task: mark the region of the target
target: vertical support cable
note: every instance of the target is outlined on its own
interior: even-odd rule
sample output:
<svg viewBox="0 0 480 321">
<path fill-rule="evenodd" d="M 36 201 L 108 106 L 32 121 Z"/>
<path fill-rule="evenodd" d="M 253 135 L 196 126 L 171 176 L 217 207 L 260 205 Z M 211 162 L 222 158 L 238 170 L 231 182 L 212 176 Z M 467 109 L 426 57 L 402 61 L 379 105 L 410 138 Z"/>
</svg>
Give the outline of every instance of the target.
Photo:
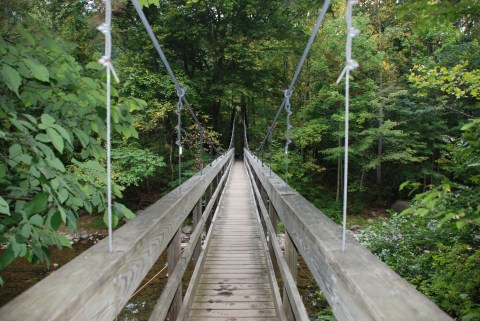
<svg viewBox="0 0 480 321">
<path fill-rule="evenodd" d="M 286 166 L 285 183 L 285 187 L 287 187 L 288 183 L 288 170 L 289 160 L 288 156 L 289 150 L 289 146 L 291 142 L 290 137 L 290 132 L 291 128 L 292 128 L 290 119 L 292 114 L 291 110 L 290 99 L 290 98 L 292 94 L 292 90 L 287 88 L 284 92 L 285 100 L 285 108 L 287 115 L 287 122 L 286 135 L 285 156 Z"/>
<path fill-rule="evenodd" d="M 179 182 L 179 192 L 181 195 L 181 183 L 182 185 L 181 179 L 182 177 L 181 172 L 181 168 L 183 149 L 181 139 L 182 141 L 181 124 L 181 112 L 183 109 L 183 98 L 185 95 L 187 88 L 185 87 L 179 87 L 177 90 L 177 95 L 179 99 L 176 112 L 177 114 L 177 120 L 178 122 L 176 127 L 175 127 L 177 131 L 177 138 L 176 145 L 178 146 L 179 150 L 178 168 L 179 174 L 178 172 Z"/>
<path fill-rule="evenodd" d="M 269 155 L 270 153 L 269 157 L 270 177 L 272 174 L 272 158 L 273 142 L 273 138 L 271 133 L 268 138 L 270 144 L 269 149 Z"/>
<path fill-rule="evenodd" d="M 346 56 L 346 64 L 337 81 L 338 84 L 345 75 L 345 127 L 344 158 L 344 171 L 343 194 L 342 224 L 342 251 L 345 251 L 346 247 L 346 234 L 347 212 L 348 177 L 348 160 L 349 152 L 348 154 L 349 144 L 349 110 L 350 90 L 350 86 L 349 82 L 350 72 L 357 68 L 360 65 L 351 57 L 352 51 L 352 38 L 358 35 L 360 31 L 352 26 L 352 9 L 353 5 L 358 3 L 358 0 L 349 0 L 347 6 L 346 18 L 347 24 Z"/>
<path fill-rule="evenodd" d="M 200 128 L 200 137 L 199 144 L 200 166 L 201 166 L 200 168 L 201 176 L 203 176 L 203 170 L 204 166 L 203 159 L 203 152 L 204 134 L 204 129 L 201 125 Z"/>
<path fill-rule="evenodd" d="M 112 45 L 111 32 L 111 16 L 112 12 L 111 7 L 111 2 L 108 0 L 103 0 L 105 7 L 105 22 L 96 28 L 105 35 L 105 54 L 97 61 L 106 68 L 106 132 L 107 140 L 106 144 L 107 154 L 107 205 L 108 229 L 108 234 L 109 252 L 113 252 L 112 211 L 112 194 L 111 171 L 111 73 L 118 84 L 119 79 L 113 67 L 111 60 L 111 49 Z"/>
</svg>

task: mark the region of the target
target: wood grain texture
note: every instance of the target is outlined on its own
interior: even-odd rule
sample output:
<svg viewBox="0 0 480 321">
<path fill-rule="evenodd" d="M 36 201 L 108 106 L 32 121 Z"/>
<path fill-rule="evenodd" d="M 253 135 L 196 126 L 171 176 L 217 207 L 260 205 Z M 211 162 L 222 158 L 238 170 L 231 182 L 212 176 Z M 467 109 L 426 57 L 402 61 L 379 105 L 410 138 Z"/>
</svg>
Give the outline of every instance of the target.
<svg viewBox="0 0 480 321">
<path fill-rule="evenodd" d="M 452 320 L 449 316 L 390 269 L 376 257 L 352 238 L 347 237 L 347 249 L 344 253 L 341 248 L 341 229 L 332 221 L 299 194 L 285 185 L 284 181 L 274 173 L 270 174 L 269 169 L 261 165 L 248 150 L 244 150 L 245 161 L 250 165 L 254 173 L 265 190 L 278 215 L 288 231 L 295 245 L 327 299 L 337 319 L 341 321 L 347 320 L 352 321 L 374 320 L 391 321 L 443 321 Z"/>
<path fill-rule="evenodd" d="M 210 318 L 217 320 L 227 319 L 232 320 L 239 318 L 251 320 L 265 317 L 269 319 L 282 320 L 278 313 L 279 306 L 274 299 L 274 290 L 271 285 L 272 280 L 265 253 L 266 248 L 261 239 L 261 228 L 255 216 L 254 208 L 255 204 L 251 192 L 249 182 L 241 162 L 236 162 L 233 167 L 214 220 L 208 246 L 204 253 L 202 272 L 197 276 L 195 290 L 192 294 L 192 301 L 187 314 L 187 320 L 206 320 Z"/>
<path fill-rule="evenodd" d="M 0 309 L 0 320 L 5 321 L 32 320 L 113 320 L 121 310 L 170 241 L 186 217 L 192 210 L 214 178 L 233 156 L 233 150 L 217 159 L 200 174 L 194 175 L 181 186 L 182 194 L 177 188 L 149 207 L 135 218 L 114 232 L 113 239 L 113 252 L 109 254 L 107 240 L 103 240 L 22 294 Z"/>
</svg>

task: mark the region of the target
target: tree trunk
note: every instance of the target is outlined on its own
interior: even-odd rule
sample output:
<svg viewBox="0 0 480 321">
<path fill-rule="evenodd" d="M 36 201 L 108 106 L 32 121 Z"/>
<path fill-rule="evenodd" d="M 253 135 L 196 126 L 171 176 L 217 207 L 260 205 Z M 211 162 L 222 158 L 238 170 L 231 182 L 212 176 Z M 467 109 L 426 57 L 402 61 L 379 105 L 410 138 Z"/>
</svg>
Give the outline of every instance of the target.
<svg viewBox="0 0 480 321">
<path fill-rule="evenodd" d="M 376 169 L 376 182 L 379 189 L 380 191 L 382 187 L 382 165 L 383 145 L 383 135 L 380 133 L 378 137 L 378 145 L 377 156 L 379 160 L 379 162 Z M 379 129 L 381 128 L 383 124 L 384 114 L 383 107 L 380 107 L 379 114 Z"/>
</svg>

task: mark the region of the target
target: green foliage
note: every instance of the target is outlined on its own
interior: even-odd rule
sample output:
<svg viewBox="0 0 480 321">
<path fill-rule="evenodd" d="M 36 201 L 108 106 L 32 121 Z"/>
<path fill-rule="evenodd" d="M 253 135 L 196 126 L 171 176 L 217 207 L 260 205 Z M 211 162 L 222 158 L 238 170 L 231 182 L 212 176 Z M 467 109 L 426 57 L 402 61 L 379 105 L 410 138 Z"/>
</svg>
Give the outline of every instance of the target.
<svg viewBox="0 0 480 321">
<path fill-rule="evenodd" d="M 435 66 L 433 69 L 428 69 L 424 66 L 419 66 L 415 65 L 409 77 L 409 81 L 413 83 L 418 88 L 423 91 L 426 89 L 435 88 L 450 95 L 454 95 L 456 98 L 469 97 L 480 99 L 480 69 L 475 69 L 470 71 L 467 69 L 469 65 L 468 60 L 451 68 Z"/>
<path fill-rule="evenodd" d="M 104 89 L 102 82 L 85 76 L 83 68 L 66 52 L 61 42 L 51 37 L 38 40 L 24 31 L 22 38 L 17 38 L 15 46 L 0 38 L 0 121 L 1 125 L 0 136 L 2 143 L 0 149 L 3 159 L 0 166 L 0 242 L 8 247 L 0 259 L 0 271 L 18 257 L 24 257 L 33 262 L 44 261 L 48 263 L 49 255 L 48 247 L 52 245 L 59 247 L 70 246 L 70 242 L 64 237 L 54 232 L 64 223 L 72 231 L 76 226 L 76 219 L 78 211 L 101 212 L 105 210 L 105 195 L 106 173 L 104 168 L 105 152 L 102 145 L 106 135 Z M 112 108 L 112 124 L 114 133 L 125 138 L 137 136 L 131 112 L 142 107 L 140 102 L 115 96 Z M 132 217 L 131 213 L 120 204 L 116 204 L 116 215 Z M 115 185 L 113 191 L 115 196 L 121 196 L 121 189 Z"/>
<path fill-rule="evenodd" d="M 358 240 L 400 275 L 415 286 L 443 309 L 458 320 L 468 320 L 468 317 L 480 312 L 480 270 L 478 266 L 480 255 L 478 235 L 479 231 L 478 227 L 471 226 L 459 232 L 455 227 L 446 227 L 438 229 L 438 220 L 427 219 L 420 217 L 407 217 L 394 214 L 391 219 L 386 219 L 358 232 Z"/>
<path fill-rule="evenodd" d="M 112 169 L 113 173 L 112 178 L 118 184 L 125 187 L 133 185 L 137 186 L 147 178 L 154 177 L 158 170 L 162 168 L 166 165 L 161 156 L 156 155 L 147 149 L 142 149 L 137 145 L 127 144 L 119 146 L 112 149 Z"/>
<path fill-rule="evenodd" d="M 480 206 L 478 203 L 478 196 L 480 192 L 480 129 L 479 122 L 477 121 L 464 127 L 465 131 L 459 140 L 452 140 L 441 160 L 442 166 L 452 179 L 446 177 L 441 185 L 432 186 L 430 190 L 416 195 L 413 200 L 415 205 L 403 212 L 404 215 L 413 214 L 418 216 L 431 217 L 439 219 L 439 224 L 442 225 L 448 222 L 455 223 L 458 228 L 462 228 L 469 224 L 480 225 Z M 415 189 L 421 184 L 405 182 L 401 187 L 401 189 L 409 185 Z"/>
</svg>

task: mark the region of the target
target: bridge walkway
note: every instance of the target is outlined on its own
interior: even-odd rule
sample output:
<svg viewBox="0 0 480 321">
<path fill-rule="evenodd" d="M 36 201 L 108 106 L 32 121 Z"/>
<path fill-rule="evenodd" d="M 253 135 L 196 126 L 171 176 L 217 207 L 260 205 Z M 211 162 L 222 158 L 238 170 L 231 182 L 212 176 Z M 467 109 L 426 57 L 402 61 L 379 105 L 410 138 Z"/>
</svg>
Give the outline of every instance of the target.
<svg viewBox="0 0 480 321">
<path fill-rule="evenodd" d="M 196 279 L 191 282 L 191 287 L 187 292 L 186 302 L 191 301 L 188 313 L 187 320 L 197 321 L 214 320 L 248 320 L 257 321 L 284 320 L 284 313 L 281 308 L 279 292 L 270 258 L 266 252 L 266 243 L 263 235 L 252 192 L 250 182 L 242 162 L 238 161 L 234 163 L 220 203 L 217 215 L 214 219 L 212 231 L 207 238 L 206 248 L 194 275 Z"/>
</svg>

